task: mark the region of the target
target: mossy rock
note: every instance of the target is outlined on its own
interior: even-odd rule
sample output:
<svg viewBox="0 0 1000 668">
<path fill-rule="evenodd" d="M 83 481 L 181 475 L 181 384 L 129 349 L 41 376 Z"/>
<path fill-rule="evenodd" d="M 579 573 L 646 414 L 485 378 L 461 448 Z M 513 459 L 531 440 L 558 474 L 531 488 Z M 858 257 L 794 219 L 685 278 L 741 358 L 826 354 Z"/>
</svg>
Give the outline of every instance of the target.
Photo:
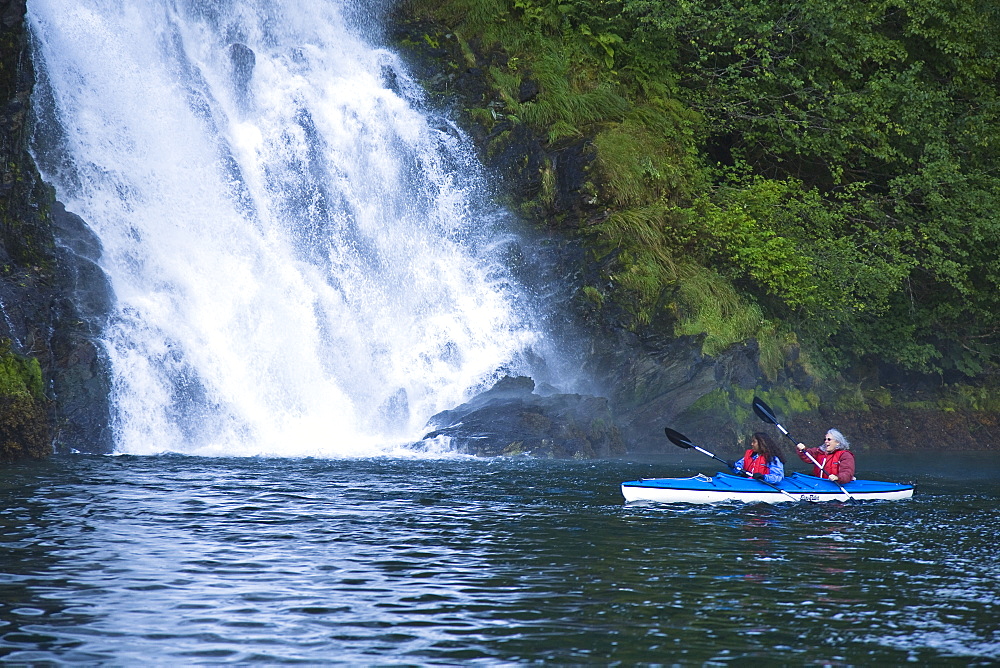
<svg viewBox="0 0 1000 668">
<path fill-rule="evenodd" d="M 24 397 L 32 400 L 45 401 L 44 386 L 41 367 L 37 359 L 15 353 L 11 349 L 11 340 L 0 340 L 0 396 L 17 397 Z"/>
<path fill-rule="evenodd" d="M 37 401 L 27 396 L 0 396 L 0 462 L 5 463 L 30 458 L 43 458 L 51 454 L 51 441 L 47 419 L 47 407 L 45 401 Z"/>
</svg>

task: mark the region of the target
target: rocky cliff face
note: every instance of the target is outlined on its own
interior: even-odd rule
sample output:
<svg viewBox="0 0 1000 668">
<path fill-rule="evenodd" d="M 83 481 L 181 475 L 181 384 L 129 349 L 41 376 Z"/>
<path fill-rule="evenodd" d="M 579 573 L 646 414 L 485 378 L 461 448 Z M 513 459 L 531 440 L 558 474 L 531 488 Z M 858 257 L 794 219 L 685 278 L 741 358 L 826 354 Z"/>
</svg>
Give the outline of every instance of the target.
<svg viewBox="0 0 1000 668">
<path fill-rule="evenodd" d="M 55 202 L 53 190 L 42 182 L 27 148 L 30 140 L 30 96 L 35 82 L 24 21 L 26 0 L 0 0 L 0 159 L 0 310 L 0 339 L 10 339 L 13 353 L 38 359 L 43 373 L 46 398 L 32 406 L 34 417 L 20 434 L 0 432 L 0 439 L 20 443 L 20 454 L 39 455 L 52 451 L 108 452 L 111 446 L 108 402 L 109 386 L 105 355 L 96 340 L 111 305 L 108 282 L 96 263 L 100 255 L 100 244 L 80 219 Z"/>
</svg>

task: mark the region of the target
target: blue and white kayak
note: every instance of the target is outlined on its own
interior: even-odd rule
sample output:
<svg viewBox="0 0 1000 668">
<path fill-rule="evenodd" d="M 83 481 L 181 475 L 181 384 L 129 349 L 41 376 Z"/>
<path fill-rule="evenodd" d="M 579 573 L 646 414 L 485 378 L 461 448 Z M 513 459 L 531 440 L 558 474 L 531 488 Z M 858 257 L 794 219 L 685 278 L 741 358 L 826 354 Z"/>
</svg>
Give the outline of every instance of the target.
<svg viewBox="0 0 1000 668">
<path fill-rule="evenodd" d="M 701 474 L 687 478 L 657 478 L 622 482 L 621 489 L 626 502 L 645 501 L 705 504 L 736 501 L 752 503 L 760 502 L 777 503 L 798 500 L 808 502 L 862 500 L 899 500 L 911 498 L 913 493 L 913 485 L 865 480 L 855 480 L 842 486 L 850 495 L 845 494 L 837 484 L 828 480 L 795 472 L 773 486 L 758 480 L 719 472 L 713 477 Z M 774 488 L 780 488 L 785 494 Z"/>
</svg>

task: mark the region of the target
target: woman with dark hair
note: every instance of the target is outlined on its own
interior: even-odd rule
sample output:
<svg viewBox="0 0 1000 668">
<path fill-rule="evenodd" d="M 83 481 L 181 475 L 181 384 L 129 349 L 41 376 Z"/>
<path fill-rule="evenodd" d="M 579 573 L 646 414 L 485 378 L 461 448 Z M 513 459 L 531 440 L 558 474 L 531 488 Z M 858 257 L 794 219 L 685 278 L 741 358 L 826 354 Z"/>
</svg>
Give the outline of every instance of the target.
<svg viewBox="0 0 1000 668">
<path fill-rule="evenodd" d="M 798 455 L 803 461 L 814 465 L 813 475 L 825 478 L 840 484 L 845 484 L 854 480 L 855 472 L 855 457 L 850 451 L 850 443 L 838 429 L 831 429 L 826 433 L 823 446 L 814 448 L 808 448 L 802 443 L 797 443 Z"/>
<path fill-rule="evenodd" d="M 746 450 L 744 457 L 734 463 L 734 470 L 738 473 L 773 484 L 781 481 L 784 476 L 783 458 L 770 437 L 761 432 L 756 432 L 751 437 L 750 448 Z"/>
</svg>

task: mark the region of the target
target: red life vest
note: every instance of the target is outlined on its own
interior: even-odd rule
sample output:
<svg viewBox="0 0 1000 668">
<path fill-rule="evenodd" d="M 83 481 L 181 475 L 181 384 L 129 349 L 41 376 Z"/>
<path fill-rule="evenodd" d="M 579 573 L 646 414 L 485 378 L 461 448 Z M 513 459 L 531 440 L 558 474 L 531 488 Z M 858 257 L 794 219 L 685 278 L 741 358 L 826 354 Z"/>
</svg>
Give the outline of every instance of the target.
<svg viewBox="0 0 1000 668">
<path fill-rule="evenodd" d="M 765 456 L 756 454 L 751 450 L 746 450 L 743 460 L 743 471 L 751 474 L 755 473 L 768 474 L 770 470 L 766 463 Z"/>
<path fill-rule="evenodd" d="M 817 460 L 823 468 L 814 465 L 813 474 L 814 476 L 827 478 L 830 475 L 839 475 L 839 461 L 846 451 L 839 449 L 832 454 L 821 455 Z"/>
</svg>

